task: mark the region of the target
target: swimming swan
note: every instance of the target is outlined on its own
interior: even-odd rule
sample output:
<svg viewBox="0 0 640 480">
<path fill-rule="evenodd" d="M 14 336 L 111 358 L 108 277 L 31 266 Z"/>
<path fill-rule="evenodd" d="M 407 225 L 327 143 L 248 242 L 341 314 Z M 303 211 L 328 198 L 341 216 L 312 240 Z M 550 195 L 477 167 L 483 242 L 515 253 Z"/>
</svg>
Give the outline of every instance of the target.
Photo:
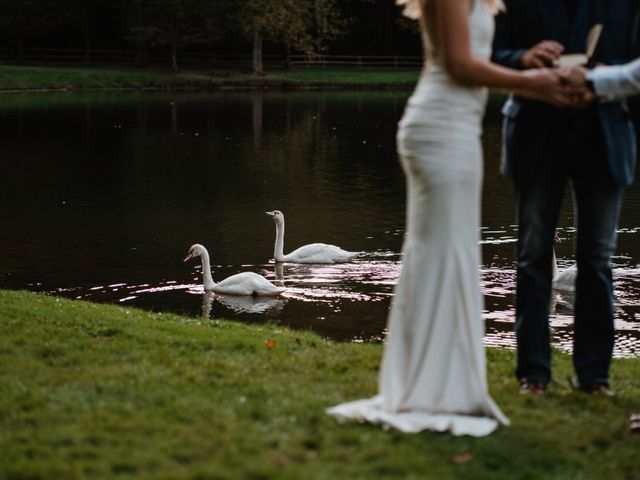
<svg viewBox="0 0 640 480">
<path fill-rule="evenodd" d="M 328 264 L 348 262 L 356 256 L 358 252 L 352 252 L 346 251 L 334 245 L 330 245 L 322 243 L 314 243 L 303 246 L 286 255 L 283 254 L 284 234 L 285 227 L 284 216 L 282 212 L 277 210 L 264 213 L 273 218 L 276 226 L 276 239 L 274 249 L 274 258 L 276 262 Z"/>
<path fill-rule="evenodd" d="M 553 248 L 552 255 L 552 287 L 557 290 L 568 291 L 575 291 L 575 286 L 577 275 L 577 268 L 574 266 L 568 268 L 560 272 L 557 265 L 557 260 L 555 252 Z"/>
<path fill-rule="evenodd" d="M 576 288 L 576 283 L 578 271 L 576 264 L 561 271 L 558 269 L 555 248 L 552 251 L 552 287 L 557 290 L 568 292 L 575 292 Z M 554 243 L 561 243 L 561 241 L 557 234 L 554 236 Z"/>
<path fill-rule="evenodd" d="M 276 286 L 260 275 L 252 272 L 243 272 L 229 277 L 217 283 L 213 282 L 210 266 L 210 258 L 207 250 L 203 245 L 195 244 L 190 247 L 184 263 L 192 258 L 200 256 L 202 262 L 203 280 L 204 290 L 211 291 L 221 294 L 263 296 L 277 296 L 286 290 Z"/>
</svg>

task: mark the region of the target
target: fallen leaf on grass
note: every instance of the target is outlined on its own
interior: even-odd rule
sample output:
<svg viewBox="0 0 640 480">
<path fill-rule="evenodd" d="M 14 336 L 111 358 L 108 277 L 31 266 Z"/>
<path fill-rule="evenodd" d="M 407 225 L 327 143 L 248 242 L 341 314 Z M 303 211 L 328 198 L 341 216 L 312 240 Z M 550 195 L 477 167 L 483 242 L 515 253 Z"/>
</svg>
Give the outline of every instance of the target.
<svg viewBox="0 0 640 480">
<path fill-rule="evenodd" d="M 473 459 L 473 455 L 469 452 L 465 452 L 452 456 L 450 460 L 454 463 L 457 464 L 463 464 L 468 462 L 472 460 Z"/>
<path fill-rule="evenodd" d="M 276 341 L 273 340 L 269 340 L 265 342 L 265 346 L 269 348 L 274 348 L 276 345 Z"/>
</svg>

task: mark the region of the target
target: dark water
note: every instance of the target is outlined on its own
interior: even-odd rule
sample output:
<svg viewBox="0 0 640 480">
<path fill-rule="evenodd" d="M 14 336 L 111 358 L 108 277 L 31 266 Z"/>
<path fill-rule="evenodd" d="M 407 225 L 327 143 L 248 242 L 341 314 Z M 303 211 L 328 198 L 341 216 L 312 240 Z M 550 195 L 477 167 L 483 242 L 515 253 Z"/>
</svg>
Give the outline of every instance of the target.
<svg viewBox="0 0 640 480">
<path fill-rule="evenodd" d="M 33 290 L 69 297 L 214 318 L 233 318 L 251 322 L 269 321 L 298 328 L 312 329 L 325 336 L 339 340 L 376 341 L 383 338 L 388 307 L 399 270 L 399 253 L 404 232 L 404 178 L 395 155 L 395 131 L 408 93 L 221 93 L 205 94 L 133 93 L 0 95 L 1 158 L 0 195 L 0 288 Z M 485 123 L 486 164 L 482 235 L 483 251 L 483 290 L 485 294 L 488 344 L 513 347 L 514 255 L 516 229 L 510 184 L 498 175 L 500 104 L 492 102 Z M 640 355 L 640 188 L 636 186 L 627 191 L 620 224 L 618 256 L 614 259 L 618 333 L 616 356 Z M 289 291 L 280 299 L 257 299 L 203 295 L 199 264 L 181 262 L 192 243 L 203 243 L 211 252 L 214 280 L 245 270 L 257 271 L 271 279 L 281 278 Z M 275 232 L 273 222 L 263 211 L 281 209 L 286 215 L 285 253 L 303 244 L 319 241 L 366 253 L 352 263 L 340 265 L 285 265 L 280 273 L 271 262 Z M 555 291 L 552 324 L 555 344 L 564 350 L 571 349 L 572 295 Z M 560 235 L 566 239 L 557 249 L 561 269 L 572 266 L 573 216 L 568 198 L 562 213 Z"/>
</svg>

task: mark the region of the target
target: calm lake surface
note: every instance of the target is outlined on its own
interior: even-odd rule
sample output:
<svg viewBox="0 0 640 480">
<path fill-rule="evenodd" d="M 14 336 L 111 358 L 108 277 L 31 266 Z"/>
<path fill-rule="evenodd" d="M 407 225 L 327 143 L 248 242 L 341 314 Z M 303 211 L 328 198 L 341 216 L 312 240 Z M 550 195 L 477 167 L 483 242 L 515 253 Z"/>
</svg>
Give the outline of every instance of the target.
<svg viewBox="0 0 640 480">
<path fill-rule="evenodd" d="M 66 297 L 211 318 L 230 318 L 250 322 L 270 322 L 315 331 L 332 339 L 352 341 L 382 341 L 388 309 L 398 274 L 404 227 L 405 183 L 395 152 L 396 125 L 409 92 L 311 92 L 277 93 L 220 92 L 198 93 L 1 94 L 0 100 L 2 170 L 0 177 L 0 288 L 33 290 Z M 485 295 L 486 344 L 512 348 L 514 344 L 515 240 L 517 234 L 510 183 L 498 175 L 500 140 L 500 101 L 492 101 L 486 116 L 484 142 L 486 162 L 481 240 L 483 245 L 482 287 Z M 640 186 L 627 190 L 620 223 L 618 255 L 613 259 L 618 329 L 615 356 L 640 356 Z M 255 271 L 285 284 L 289 291 L 280 299 L 255 299 L 203 294 L 199 261 L 182 263 L 190 244 L 202 243 L 210 250 L 214 280 L 242 271 Z M 265 210 L 281 209 L 286 217 L 285 253 L 305 243 L 324 242 L 365 253 L 352 263 L 339 265 L 285 265 L 279 270 L 271 261 L 276 230 Z M 552 324 L 554 343 L 569 352 L 572 339 L 572 294 L 558 291 L 554 293 Z M 568 194 L 558 231 L 564 240 L 557 248 L 560 270 L 573 265 L 573 215 Z"/>
</svg>

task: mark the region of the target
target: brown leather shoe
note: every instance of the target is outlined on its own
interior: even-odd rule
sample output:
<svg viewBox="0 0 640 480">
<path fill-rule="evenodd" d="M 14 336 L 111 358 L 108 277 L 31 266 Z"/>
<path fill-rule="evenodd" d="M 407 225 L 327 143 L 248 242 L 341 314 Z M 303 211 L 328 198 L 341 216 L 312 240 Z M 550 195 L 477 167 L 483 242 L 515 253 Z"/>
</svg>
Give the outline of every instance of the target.
<svg viewBox="0 0 640 480">
<path fill-rule="evenodd" d="M 635 433 L 640 433 L 640 413 L 634 413 L 630 415 L 629 424 L 630 432 Z"/>
<path fill-rule="evenodd" d="M 524 378 L 519 380 L 520 384 L 519 393 L 523 395 L 540 396 L 544 395 L 546 385 L 534 379 Z"/>
<path fill-rule="evenodd" d="M 597 395 L 602 395 L 612 397 L 615 395 L 609 384 L 605 383 L 589 384 L 580 384 L 578 379 L 569 377 L 569 384 L 574 391 L 584 392 L 582 393 Z"/>
</svg>

